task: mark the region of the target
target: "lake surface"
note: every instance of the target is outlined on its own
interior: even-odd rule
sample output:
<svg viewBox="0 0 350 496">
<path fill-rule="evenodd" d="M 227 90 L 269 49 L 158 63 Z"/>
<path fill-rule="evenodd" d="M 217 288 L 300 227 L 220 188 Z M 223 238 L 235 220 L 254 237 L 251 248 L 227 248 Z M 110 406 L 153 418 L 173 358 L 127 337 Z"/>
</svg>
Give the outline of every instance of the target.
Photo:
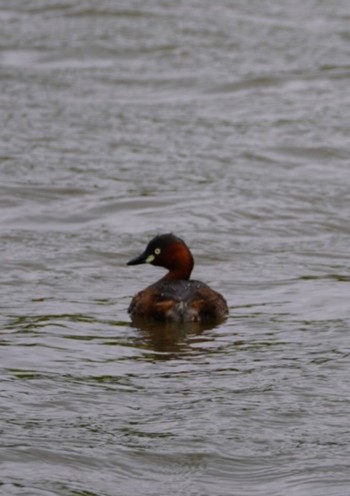
<svg viewBox="0 0 350 496">
<path fill-rule="evenodd" d="M 350 493 L 350 137 L 350 5 L 348 0 L 262 0 L 117 1 L 0 0 L 0 253 L 0 375 L 0 494 L 28 496 L 315 496 L 345 496 Z M 133 294 L 163 275 L 162 269 L 149 266 L 127 267 L 126 262 L 141 252 L 154 234 L 171 231 L 186 239 L 197 261 L 193 275 L 224 294 L 231 310 L 226 323 L 210 328 L 167 326 L 132 326 L 126 310 Z"/>
</svg>

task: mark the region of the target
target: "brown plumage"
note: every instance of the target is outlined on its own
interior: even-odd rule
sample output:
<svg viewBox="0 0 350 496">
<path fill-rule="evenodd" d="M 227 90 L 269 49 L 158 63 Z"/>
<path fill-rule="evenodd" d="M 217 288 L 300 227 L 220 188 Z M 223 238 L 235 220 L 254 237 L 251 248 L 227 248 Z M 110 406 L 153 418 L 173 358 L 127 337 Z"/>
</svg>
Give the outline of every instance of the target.
<svg viewBox="0 0 350 496">
<path fill-rule="evenodd" d="M 128 266 L 148 263 L 168 269 L 167 274 L 158 281 L 136 294 L 131 301 L 128 311 L 133 319 L 141 319 L 157 321 L 196 322 L 217 322 L 223 320 L 228 314 L 227 303 L 221 294 L 213 290 L 207 285 L 199 281 L 189 280 L 194 264 L 193 258 L 189 249 L 182 239 L 170 233 L 157 236 L 151 240 L 142 254 L 128 262 Z"/>
</svg>

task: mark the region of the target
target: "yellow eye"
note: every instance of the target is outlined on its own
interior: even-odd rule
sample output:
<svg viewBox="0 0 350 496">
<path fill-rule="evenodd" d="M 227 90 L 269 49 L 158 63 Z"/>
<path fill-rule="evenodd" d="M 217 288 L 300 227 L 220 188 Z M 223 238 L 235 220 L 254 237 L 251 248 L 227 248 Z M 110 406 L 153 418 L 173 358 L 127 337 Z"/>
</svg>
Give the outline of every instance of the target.
<svg viewBox="0 0 350 496">
<path fill-rule="evenodd" d="M 161 249 L 160 248 L 156 248 L 154 251 L 155 255 L 159 255 L 161 253 Z"/>
</svg>

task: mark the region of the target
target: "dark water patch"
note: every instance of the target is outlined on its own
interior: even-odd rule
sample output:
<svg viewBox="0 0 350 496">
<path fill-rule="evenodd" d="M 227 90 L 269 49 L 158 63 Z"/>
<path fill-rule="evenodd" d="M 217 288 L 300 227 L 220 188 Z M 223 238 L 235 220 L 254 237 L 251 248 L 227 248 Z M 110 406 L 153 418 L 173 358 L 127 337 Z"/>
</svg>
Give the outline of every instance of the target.
<svg viewBox="0 0 350 496">
<path fill-rule="evenodd" d="M 343 274 L 345 275 L 339 274 L 328 274 L 326 275 L 308 275 L 302 276 L 301 275 L 300 280 L 333 280 L 339 282 L 350 282 L 350 276 Z"/>
<path fill-rule="evenodd" d="M 49 322 L 62 327 L 68 327 L 59 321 L 76 322 L 97 322 L 94 318 L 90 316 L 77 314 L 55 314 L 53 315 L 24 316 L 17 316 L 11 321 L 6 325 L 10 330 L 15 329 L 19 332 L 31 332 L 46 326 Z M 36 301 L 42 301 L 41 298 Z"/>
</svg>

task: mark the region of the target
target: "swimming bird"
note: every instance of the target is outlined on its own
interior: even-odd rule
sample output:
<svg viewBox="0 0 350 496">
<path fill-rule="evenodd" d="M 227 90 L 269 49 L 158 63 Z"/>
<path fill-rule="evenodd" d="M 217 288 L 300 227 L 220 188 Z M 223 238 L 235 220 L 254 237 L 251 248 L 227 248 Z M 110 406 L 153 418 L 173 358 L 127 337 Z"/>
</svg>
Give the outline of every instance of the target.
<svg viewBox="0 0 350 496">
<path fill-rule="evenodd" d="M 171 233 L 156 235 L 148 244 L 143 253 L 127 262 L 127 265 L 137 265 L 146 263 L 163 267 L 169 271 L 160 279 L 135 295 L 132 299 L 128 311 L 132 319 L 143 319 L 152 321 L 195 322 L 205 323 L 222 321 L 228 315 L 228 306 L 223 296 L 202 282 L 190 279 L 194 264 L 193 257 L 185 242 L 180 238 Z"/>
</svg>

